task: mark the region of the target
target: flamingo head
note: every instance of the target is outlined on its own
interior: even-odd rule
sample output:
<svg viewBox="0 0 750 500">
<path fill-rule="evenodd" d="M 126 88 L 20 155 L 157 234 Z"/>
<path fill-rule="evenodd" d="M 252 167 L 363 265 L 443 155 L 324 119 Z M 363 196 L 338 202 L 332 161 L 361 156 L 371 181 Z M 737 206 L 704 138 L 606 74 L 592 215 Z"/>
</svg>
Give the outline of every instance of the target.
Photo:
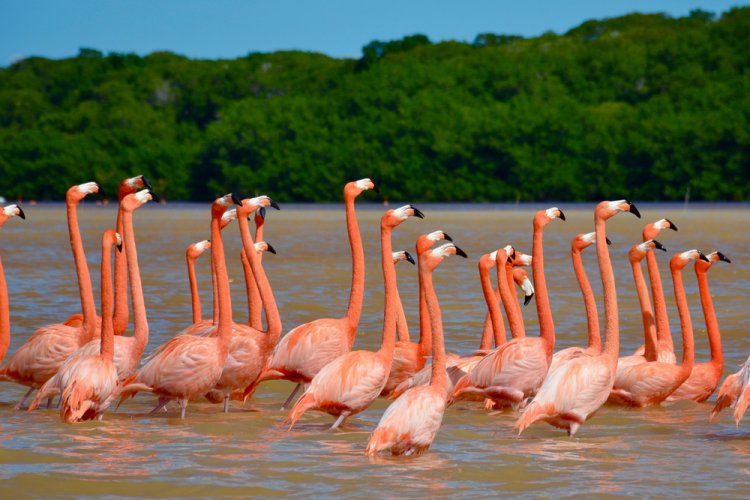
<svg viewBox="0 0 750 500">
<path fill-rule="evenodd" d="M 696 249 L 692 249 L 687 251 L 677 254 L 672 257 L 670 261 L 670 269 L 674 271 L 679 271 L 683 269 L 689 262 L 699 260 L 706 262 L 709 262 L 708 258 L 701 252 Z"/>
<path fill-rule="evenodd" d="M 671 220 L 664 218 L 655 222 L 647 224 L 643 229 L 642 233 L 642 237 L 644 241 L 656 238 L 660 233 L 664 229 L 670 229 L 677 232 L 677 227 Z"/>
<path fill-rule="evenodd" d="M 25 214 L 19 206 L 15 204 L 12 204 L 5 207 L 0 210 L 0 227 L 9 219 L 16 216 L 20 217 L 21 219 L 25 219 Z"/>
<path fill-rule="evenodd" d="M 416 251 L 418 256 L 421 255 L 430 248 L 431 248 L 434 243 L 441 240 L 453 241 L 451 237 L 446 233 L 440 230 L 438 230 L 433 232 L 419 236 L 416 243 Z"/>
<path fill-rule="evenodd" d="M 66 202 L 70 204 L 76 204 L 85 198 L 87 195 L 95 193 L 102 193 L 100 186 L 95 182 L 89 182 L 73 186 L 66 192 Z"/>
<path fill-rule="evenodd" d="M 255 250 L 259 253 L 266 251 L 270 253 L 274 254 L 278 253 L 276 251 L 268 242 L 264 241 L 262 241 L 254 243 Z"/>
<path fill-rule="evenodd" d="M 630 261 L 636 263 L 641 261 L 650 251 L 657 250 L 668 251 L 661 243 L 656 240 L 651 239 L 633 246 L 629 251 L 629 257 Z"/>
<path fill-rule="evenodd" d="M 621 212 L 630 212 L 640 218 L 640 213 L 634 204 L 625 199 L 620 200 L 599 202 L 595 210 L 595 218 L 600 218 L 606 220 Z"/>
<path fill-rule="evenodd" d="M 696 260 L 695 263 L 695 268 L 696 272 L 705 272 L 716 262 L 723 261 L 731 264 L 731 260 L 725 256 L 722 252 L 715 251 L 705 255 L 708 261 Z"/>
<path fill-rule="evenodd" d="M 533 260 L 531 255 L 523 253 L 518 250 L 514 248 L 514 254 L 510 262 L 513 267 L 526 266 L 530 266 Z"/>
<path fill-rule="evenodd" d="M 408 218 L 414 216 L 420 218 L 424 218 L 424 214 L 412 205 L 406 205 L 395 209 L 387 210 L 381 219 L 381 228 L 395 228 Z"/>
<path fill-rule="evenodd" d="M 397 251 L 392 253 L 392 259 L 394 264 L 395 264 L 401 261 L 408 261 L 414 265 L 415 261 L 409 252 L 405 251 Z"/>
<path fill-rule="evenodd" d="M 144 189 L 134 193 L 124 196 L 120 204 L 123 211 L 132 212 L 146 203 L 154 199 L 153 193 L 149 189 Z"/>
<path fill-rule="evenodd" d="M 512 261 L 512 259 L 515 254 L 515 249 L 511 245 L 507 245 L 501 248 L 494 252 L 497 266 L 504 269 L 506 262 Z"/>
<path fill-rule="evenodd" d="M 239 211 L 238 216 L 247 218 L 252 213 L 261 208 L 272 207 L 280 211 L 279 205 L 269 197 L 264 195 L 252 198 L 248 198 L 241 200 L 240 206 L 237 210 Z"/>
<path fill-rule="evenodd" d="M 195 243 L 189 245 L 186 250 L 186 257 L 190 260 L 194 260 L 203 253 L 203 252 L 211 247 L 210 240 L 202 240 L 202 241 Z"/>
<path fill-rule="evenodd" d="M 528 304 L 532 299 L 535 292 L 534 287 L 525 269 L 519 268 L 515 268 L 513 271 L 513 275 L 514 281 L 521 289 L 524 293 L 524 306 L 528 305 Z"/>
<path fill-rule="evenodd" d="M 551 220 L 555 219 L 566 220 L 564 213 L 557 207 L 550 207 L 552 208 L 539 210 L 535 215 L 534 220 L 534 227 L 543 227 L 547 225 Z"/>
<path fill-rule="evenodd" d="M 233 221 L 237 219 L 237 208 L 229 208 L 221 215 L 220 224 L 220 229 L 224 229 L 227 226 Z"/>
<path fill-rule="evenodd" d="M 119 233 L 118 233 L 113 229 L 106 229 L 102 234 L 102 246 L 103 250 L 110 251 L 113 246 L 117 248 L 118 252 L 122 250 L 122 239 Z M 105 256 L 106 259 L 106 253 Z"/>
<path fill-rule="evenodd" d="M 480 271 L 487 271 L 493 268 L 496 263 L 496 259 L 497 251 L 493 251 L 493 252 L 482 255 L 479 260 L 478 266 Z"/>
<path fill-rule="evenodd" d="M 220 219 L 224 212 L 226 211 L 234 205 L 241 206 L 241 202 L 240 198 L 237 194 L 233 193 L 229 193 L 214 200 L 211 207 L 212 218 Z"/>
<path fill-rule="evenodd" d="M 147 189 L 151 190 L 152 186 L 149 180 L 143 175 L 136 176 L 124 179 L 120 184 L 118 192 L 118 199 L 121 200 L 125 196 L 143 189 Z"/>
<path fill-rule="evenodd" d="M 378 193 L 380 192 L 370 178 L 364 178 L 357 181 L 353 181 L 346 184 L 344 188 L 344 199 L 349 199 L 347 198 L 353 199 L 360 195 L 363 192 L 369 190 L 373 190 Z"/>
<path fill-rule="evenodd" d="M 424 254 L 426 258 L 425 263 L 429 271 L 434 270 L 447 256 L 456 255 L 467 258 L 467 254 L 462 250 L 450 242 L 435 248 L 431 249 Z"/>
</svg>

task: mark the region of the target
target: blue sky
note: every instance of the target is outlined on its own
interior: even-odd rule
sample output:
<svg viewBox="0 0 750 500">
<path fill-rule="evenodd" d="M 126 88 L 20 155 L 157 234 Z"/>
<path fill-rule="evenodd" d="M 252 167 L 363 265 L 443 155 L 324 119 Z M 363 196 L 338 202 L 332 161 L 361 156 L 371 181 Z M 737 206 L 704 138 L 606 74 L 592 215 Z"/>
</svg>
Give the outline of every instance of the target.
<svg viewBox="0 0 750 500">
<path fill-rule="evenodd" d="M 684 16 L 696 7 L 720 13 L 744 2 L 717 0 L 549 0 L 545 1 L 467 0 L 383 0 L 376 2 L 345 0 L 213 0 L 209 1 L 187 0 L 0 0 L 0 67 L 6 66 L 15 60 L 32 55 L 59 58 L 74 56 L 80 47 L 96 48 L 105 52 L 132 52 L 143 55 L 159 50 L 167 50 L 194 58 L 235 58 L 251 52 L 268 52 L 287 49 L 321 52 L 334 57 L 360 57 L 362 46 L 375 39 L 390 40 L 416 33 L 426 34 L 432 41 L 451 40 L 472 41 L 476 34 L 486 32 L 535 36 L 547 31 L 564 32 L 586 20 L 617 16 L 631 12 L 665 12 L 673 16 Z"/>
</svg>

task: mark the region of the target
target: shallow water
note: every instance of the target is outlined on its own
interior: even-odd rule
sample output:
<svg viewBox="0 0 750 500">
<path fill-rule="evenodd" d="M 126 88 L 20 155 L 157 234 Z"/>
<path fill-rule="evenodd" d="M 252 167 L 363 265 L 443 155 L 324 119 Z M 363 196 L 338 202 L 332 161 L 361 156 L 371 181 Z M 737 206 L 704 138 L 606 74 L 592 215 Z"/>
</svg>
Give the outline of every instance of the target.
<svg viewBox="0 0 750 500">
<path fill-rule="evenodd" d="M 291 432 L 286 431 L 279 406 L 293 386 L 285 381 L 263 384 L 246 407 L 234 406 L 228 415 L 206 402 L 192 403 L 183 422 L 174 411 L 146 417 L 154 399 L 144 393 L 106 414 L 102 422 L 62 425 L 55 411 L 19 412 L 12 408 L 25 389 L 10 383 L 0 385 L 0 493 L 6 499 L 17 495 L 87 497 L 97 495 L 145 497 L 265 496 L 295 494 L 370 496 L 374 494 L 428 496 L 510 494 L 536 496 L 595 494 L 606 496 L 726 496 L 747 494 L 750 457 L 750 424 L 747 419 L 737 429 L 727 411 L 712 425 L 706 421 L 711 404 L 684 403 L 644 410 L 604 407 L 572 440 L 546 424 L 537 424 L 517 439 L 510 430 L 517 416 L 511 413 L 489 413 L 470 403 L 449 408 L 435 443 L 425 455 L 415 458 L 365 457 L 363 451 L 369 435 L 388 403 L 383 401 L 347 422 L 341 432 L 330 432 L 331 416 L 310 411 Z M 747 205 L 712 206 L 640 205 L 643 221 L 624 213 L 607 223 L 617 280 L 621 325 L 621 354 L 643 343 L 640 315 L 627 259 L 628 248 L 639 241 L 642 224 L 667 216 L 677 224 L 679 232 L 666 231 L 658 238 L 670 251 L 659 255 L 676 346 L 680 354 L 679 327 L 668 275 L 668 256 L 692 248 L 723 251 L 733 264 L 716 263 L 709 277 L 726 353 L 725 374 L 734 372 L 750 353 L 747 325 L 750 266 L 743 252 L 748 248 L 750 216 Z M 286 330 L 311 319 L 344 315 L 348 297 L 350 261 L 342 207 L 287 206 L 269 213 L 265 237 L 279 253 L 263 258 Z M 418 235 L 442 228 L 469 254 L 469 259 L 450 258 L 434 273 L 449 351 L 466 354 L 477 346 L 485 309 L 475 267 L 478 257 L 510 242 L 525 253 L 531 253 L 531 220 L 536 206 L 423 206 L 426 220 L 410 219 L 394 231 L 393 248 L 411 250 Z M 9 355 L 39 326 L 59 321 L 80 309 L 62 204 L 25 206 L 27 221 L 11 220 L 3 227 L 0 246 L 10 292 L 12 339 Z M 207 205 L 146 206 L 135 213 L 135 229 L 151 334 L 147 354 L 190 322 L 190 301 L 184 261 L 185 246 L 209 236 Z M 570 241 L 575 234 L 593 230 L 591 205 L 563 206 L 568 222 L 553 221 L 545 230 L 545 265 L 560 348 L 585 343 L 585 314 L 569 261 Z M 382 281 L 380 269 L 378 223 L 383 206 L 363 203 L 358 206 L 367 264 L 366 297 L 355 348 L 373 349 L 379 344 L 382 325 Z M 99 235 L 114 222 L 115 208 L 86 203 L 78 211 L 98 303 Z M 245 321 L 247 316 L 236 226 L 224 231 L 236 320 Z M 687 267 L 684 276 L 695 331 L 698 362 L 708 360 L 708 346 L 693 270 Z M 398 267 L 399 285 L 414 339 L 417 335 L 416 268 L 402 262 Z M 211 313 L 207 254 L 198 262 L 205 316 Z M 593 248 L 583 256 L 596 293 L 600 292 Z M 534 306 L 523 309 L 529 334 L 537 331 Z"/>
</svg>

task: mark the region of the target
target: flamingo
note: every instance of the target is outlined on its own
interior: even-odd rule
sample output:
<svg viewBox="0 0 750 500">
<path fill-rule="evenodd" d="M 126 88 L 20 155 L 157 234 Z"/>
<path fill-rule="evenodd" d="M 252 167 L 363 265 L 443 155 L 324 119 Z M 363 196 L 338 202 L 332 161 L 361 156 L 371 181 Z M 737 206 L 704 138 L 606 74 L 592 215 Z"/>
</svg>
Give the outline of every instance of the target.
<svg viewBox="0 0 750 500">
<path fill-rule="evenodd" d="M 700 296 L 710 347 L 711 357 L 709 362 L 695 364 L 687 380 L 665 400 L 668 402 L 687 399 L 699 402 L 707 400 L 719 384 L 724 365 L 724 359 L 719 328 L 708 284 L 707 273 L 714 262 L 722 261 L 732 263 L 723 253 L 716 251 L 706 255 L 708 262 L 700 260 L 695 261 L 694 268 L 698 283 Z"/>
<path fill-rule="evenodd" d="M 403 305 L 400 298 L 400 294 L 397 294 L 396 300 L 397 304 L 397 337 L 396 350 L 400 342 L 410 342 L 410 337 L 408 325 Z M 408 251 L 396 251 L 392 253 L 392 259 L 395 266 L 399 262 L 406 261 L 415 266 L 416 262 Z M 396 359 L 396 354 L 394 354 L 394 365 L 392 366 L 391 375 L 393 374 L 393 368 L 395 367 Z"/>
<path fill-rule="evenodd" d="M 612 391 L 609 398 L 609 402 L 622 405 L 640 407 L 660 404 L 688 378 L 694 365 L 694 350 L 692 325 L 682 280 L 681 271 L 689 262 L 698 259 L 707 260 L 704 254 L 694 249 L 673 256 L 670 263 L 674 292 L 681 324 L 683 347 L 683 359 L 681 365 L 674 365 L 665 362 L 657 361 L 638 364 L 618 372 Z"/>
<path fill-rule="evenodd" d="M 352 279 L 347 314 L 342 318 L 330 318 L 320 319 L 297 326 L 280 340 L 256 384 L 267 380 L 278 379 L 288 380 L 297 384 L 283 405 L 282 410 L 292 401 L 303 384 L 308 384 L 323 367 L 338 357 L 351 351 L 360 317 L 364 293 L 364 252 L 354 206 L 355 199 L 363 192 L 372 189 L 379 192 L 370 179 L 367 178 L 345 184 L 343 192 L 346 210 L 346 222 L 352 256 Z"/>
<path fill-rule="evenodd" d="M 388 210 L 381 218 L 381 261 L 385 285 L 385 301 L 383 330 L 381 348 L 376 352 L 360 350 L 347 353 L 338 357 L 325 366 L 315 375 L 306 391 L 295 404 L 290 411 L 287 419 L 291 429 L 299 418 L 309 409 L 321 410 L 337 417 L 331 429 L 336 429 L 348 417 L 364 410 L 377 398 L 384 388 L 390 371 L 395 344 L 395 333 L 397 318 L 397 307 L 395 301 L 396 279 L 392 256 L 391 234 L 393 229 L 412 216 L 423 218 L 423 214 L 411 204 L 395 209 Z"/>
<path fill-rule="evenodd" d="M 431 329 L 424 296 L 424 291 L 420 289 L 419 296 L 420 322 L 420 337 L 419 342 L 412 342 L 408 337 L 408 331 L 405 338 L 399 338 L 395 346 L 393 360 L 387 382 L 380 396 L 388 397 L 398 385 L 411 377 L 425 366 L 426 358 L 430 355 L 432 343 L 431 336 Z M 417 239 L 416 248 L 417 260 L 438 241 L 444 240 L 452 241 L 451 237 L 442 231 L 438 230 L 421 236 Z M 399 312 L 398 318 L 401 325 L 403 312 L 400 296 L 396 295 L 396 301 Z M 396 329 L 401 331 L 405 326 Z"/>
<path fill-rule="evenodd" d="M 605 327 L 605 344 L 599 355 L 591 356 L 581 356 L 571 359 L 549 374 L 534 398 L 514 425 L 520 435 L 525 429 L 538 420 L 543 420 L 556 427 L 566 429 L 569 436 L 575 436 L 581 425 L 595 413 L 605 402 L 613 386 L 619 349 L 619 323 L 615 281 L 606 241 L 605 221 L 620 212 L 630 212 L 640 218 L 640 214 L 634 204 L 626 200 L 604 201 L 598 204 L 594 212 L 597 256 L 604 295 Z"/>
<path fill-rule="evenodd" d="M 60 417 L 64 423 L 72 423 L 100 418 L 116 396 L 118 385 L 118 373 L 114 363 L 114 334 L 112 308 L 113 295 L 111 255 L 114 245 L 121 251 L 122 243 L 120 235 L 113 230 L 105 230 L 102 239 L 101 287 L 101 305 L 102 331 L 99 354 L 73 355 L 65 361 L 56 375 L 42 387 L 29 407 L 28 412 L 33 411 L 41 401 L 51 395 L 50 386 L 56 383 L 55 392 L 61 392 Z"/>
<path fill-rule="evenodd" d="M 656 358 L 649 357 L 648 361 L 656 360 L 676 365 L 676 358 L 667 313 L 666 303 L 657 262 L 654 254 L 650 253 L 646 257 L 653 302 L 656 327 L 656 339 L 655 350 Z M 661 219 L 653 223 L 646 225 L 642 232 L 643 242 L 655 239 L 663 229 L 670 229 L 677 232 L 677 226 L 668 219 Z M 646 348 L 645 344 L 634 351 L 634 355 L 646 355 Z"/>
<path fill-rule="evenodd" d="M 1 258 L 0 261 L 0 363 L 4 358 L 10 343 L 10 312 L 8 291 Z M 12 217 L 18 216 L 22 219 L 25 219 L 25 214 L 21 208 L 15 204 L 4 207 L 0 212 L 0 228 Z"/>
<path fill-rule="evenodd" d="M 251 265 L 243 248 L 241 251 L 241 260 L 245 277 L 247 297 L 248 299 L 248 320 L 247 324 L 257 330 L 262 330 L 262 301 L 259 288 L 254 277 Z M 259 251 L 258 256 L 259 261 L 262 265 L 263 252 L 268 250 L 268 246 L 264 241 L 265 207 L 261 207 L 254 213 L 254 219 L 256 230 L 254 239 L 256 250 Z"/>
<path fill-rule="evenodd" d="M 532 283 L 528 276 L 528 274 L 525 269 L 518 267 L 513 268 L 513 279 L 516 284 L 524 293 L 524 306 L 528 305 L 529 302 L 533 299 L 534 293 L 534 288 Z"/>
<path fill-rule="evenodd" d="M 96 311 L 90 277 L 79 229 L 77 217 L 77 205 L 85 196 L 101 191 L 95 181 L 73 186 L 66 192 L 66 204 L 69 236 L 75 264 L 84 321 L 78 326 L 69 326 L 63 323 L 47 325 L 36 330 L 32 335 L 10 358 L 4 368 L 0 369 L 0 380 L 9 380 L 29 387 L 29 389 L 17 404 L 16 409 L 22 408 L 26 400 L 33 390 L 40 387 L 57 372 L 64 361 L 74 352 L 94 337 L 97 325 Z"/>
<path fill-rule="evenodd" d="M 508 404 L 515 408 L 523 404 L 526 399 L 536 393 L 545 378 L 554 348 L 555 334 L 544 275 L 543 244 L 543 229 L 552 220 L 558 218 L 565 220 L 564 214 L 556 207 L 536 212 L 533 225 L 532 273 L 536 290 L 536 304 L 540 327 L 540 336 L 536 338 L 523 337 L 515 338 L 496 349 L 478 362 L 474 369 L 457 382 L 449 398 L 451 402 L 460 398 L 465 394 L 480 394 L 493 401 L 498 408 Z M 504 283 L 507 288 L 506 279 L 501 279 L 501 292 Z M 513 312 L 513 308 L 508 309 Z"/>
<path fill-rule="evenodd" d="M 582 251 L 595 242 L 595 232 L 579 234 L 572 240 L 571 249 L 571 256 L 575 275 L 582 293 L 584 301 L 587 321 L 588 339 L 588 344 L 587 348 L 577 347 L 572 347 L 560 350 L 553 355 L 549 370 L 550 373 L 561 364 L 575 357 L 582 355 L 598 355 L 601 351 L 600 327 L 595 299 L 591 286 L 586 274 L 581 255 Z M 612 244 L 607 238 L 607 245 Z"/>
<path fill-rule="evenodd" d="M 177 400 L 180 406 L 181 418 L 185 418 L 186 409 L 189 400 L 204 394 L 215 386 L 221 376 L 232 333 L 232 312 L 228 278 L 224 256 L 224 248 L 219 227 L 222 214 L 234 203 L 240 205 L 240 200 L 233 194 L 228 194 L 213 201 L 211 212 L 211 257 L 217 280 L 217 289 L 219 293 L 219 319 L 216 336 L 178 335 L 156 350 L 149 358 L 145 365 L 133 376 L 123 382 L 118 406 L 126 399 L 133 396 L 140 391 L 149 391 L 159 396 L 159 402 L 152 413 L 161 409 L 171 400 Z"/>
<path fill-rule="evenodd" d="M 710 414 L 709 421 L 711 421 L 725 408 L 731 405 L 734 409 L 734 416 L 737 427 L 750 403 L 750 355 L 741 367 L 739 371 L 726 377 L 719 390 L 716 403 Z"/>
<path fill-rule="evenodd" d="M 198 258 L 205 250 L 210 248 L 210 240 L 202 240 L 202 241 L 190 244 L 186 250 L 186 259 L 191 297 L 192 314 L 193 324 L 196 324 L 202 321 L 202 312 L 201 303 L 195 269 L 195 263 Z"/>
<path fill-rule="evenodd" d="M 123 381 L 134 374 L 148 342 L 149 328 L 142 288 L 132 217 L 134 211 L 153 199 L 153 194 L 147 188 L 134 194 L 126 195 L 121 201 L 123 235 L 127 269 L 133 306 L 134 330 L 132 336 L 118 335 L 114 337 L 113 358 L 114 365 L 117 371 L 119 381 Z M 36 397 L 34 407 L 45 397 L 51 398 L 63 389 L 65 383 L 60 379 L 66 375 L 62 368 L 43 385 Z M 69 365 L 71 358 L 82 357 L 95 357 L 101 353 L 101 338 L 97 338 L 90 341 L 76 351 L 64 362 Z"/>
<path fill-rule="evenodd" d="M 424 252 L 420 260 L 419 272 L 431 321 L 433 358 L 432 371 L 429 385 L 424 385 L 412 388 L 405 392 L 388 407 L 370 438 L 365 453 L 370 456 L 384 450 L 390 450 L 393 455 L 409 455 L 420 454 L 429 448 L 440 428 L 446 406 L 447 388 L 447 378 L 445 352 L 441 314 L 438 301 L 433 286 L 432 273 L 448 255 L 467 255 L 452 243 L 448 243 L 437 248 Z"/>
</svg>

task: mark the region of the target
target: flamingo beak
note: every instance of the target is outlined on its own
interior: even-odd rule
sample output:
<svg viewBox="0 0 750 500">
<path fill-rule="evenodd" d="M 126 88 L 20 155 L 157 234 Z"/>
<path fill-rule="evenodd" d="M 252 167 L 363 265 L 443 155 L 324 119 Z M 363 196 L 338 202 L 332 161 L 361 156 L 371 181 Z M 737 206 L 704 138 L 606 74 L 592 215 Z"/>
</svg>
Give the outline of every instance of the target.
<svg viewBox="0 0 750 500">
<path fill-rule="evenodd" d="M 655 249 L 658 249 L 666 252 L 667 250 L 661 243 L 656 240 L 652 240 L 655 246 Z"/>
<path fill-rule="evenodd" d="M 240 206 L 242 205 L 241 199 L 240 198 L 236 193 L 232 192 L 231 195 L 232 202 L 237 205 Z"/>
<path fill-rule="evenodd" d="M 709 262 L 708 258 L 701 252 L 699 250 L 699 259 L 704 261 Z"/>
<path fill-rule="evenodd" d="M 415 207 L 412 205 L 410 205 L 410 208 L 412 208 L 414 215 L 415 216 L 419 218 L 424 219 L 425 217 L 423 213 Z"/>
<path fill-rule="evenodd" d="M 276 250 L 269 244 L 266 241 L 267 247 L 267 251 L 273 254 L 277 254 Z"/>
<path fill-rule="evenodd" d="M 671 221 L 672 220 L 666 219 L 667 221 L 670 225 L 670 229 L 675 230 L 673 231 L 678 231 L 678 230 L 677 226 Z"/>
<path fill-rule="evenodd" d="M 456 246 L 455 248 L 456 250 L 456 255 L 466 258 L 468 257 L 466 253 L 463 250 Z"/>
<path fill-rule="evenodd" d="M 723 253 L 719 252 L 717 252 L 717 256 L 718 256 L 720 261 L 725 261 L 723 262 L 731 263 L 731 260 L 724 255 Z"/>
<path fill-rule="evenodd" d="M 605 237 L 606 243 L 609 247 L 612 244 L 611 240 L 609 238 Z"/>
<path fill-rule="evenodd" d="M 443 238 L 448 241 L 453 241 L 452 237 L 451 237 L 446 233 L 443 232 Z"/>
<path fill-rule="evenodd" d="M 25 220 L 25 214 L 19 205 L 18 207 L 17 205 L 18 215 L 20 218 Z M 719 255 L 723 256 L 722 254 Z"/>
<path fill-rule="evenodd" d="M 141 179 L 144 186 L 144 188 L 151 190 L 152 188 L 152 186 L 150 182 L 145 175 L 141 175 Z"/>
<path fill-rule="evenodd" d="M 414 265 L 416 264 L 415 260 L 409 252 L 405 252 L 404 251 L 406 260 Z"/>
<path fill-rule="evenodd" d="M 524 296 L 524 306 L 528 305 L 529 301 L 530 303 L 531 301 L 534 296 L 533 292 L 532 294 Z"/>
<path fill-rule="evenodd" d="M 632 203 L 627 200 L 626 201 L 629 205 L 629 212 L 633 213 L 635 215 L 639 218 L 641 218 L 641 215 L 636 206 Z"/>
</svg>

